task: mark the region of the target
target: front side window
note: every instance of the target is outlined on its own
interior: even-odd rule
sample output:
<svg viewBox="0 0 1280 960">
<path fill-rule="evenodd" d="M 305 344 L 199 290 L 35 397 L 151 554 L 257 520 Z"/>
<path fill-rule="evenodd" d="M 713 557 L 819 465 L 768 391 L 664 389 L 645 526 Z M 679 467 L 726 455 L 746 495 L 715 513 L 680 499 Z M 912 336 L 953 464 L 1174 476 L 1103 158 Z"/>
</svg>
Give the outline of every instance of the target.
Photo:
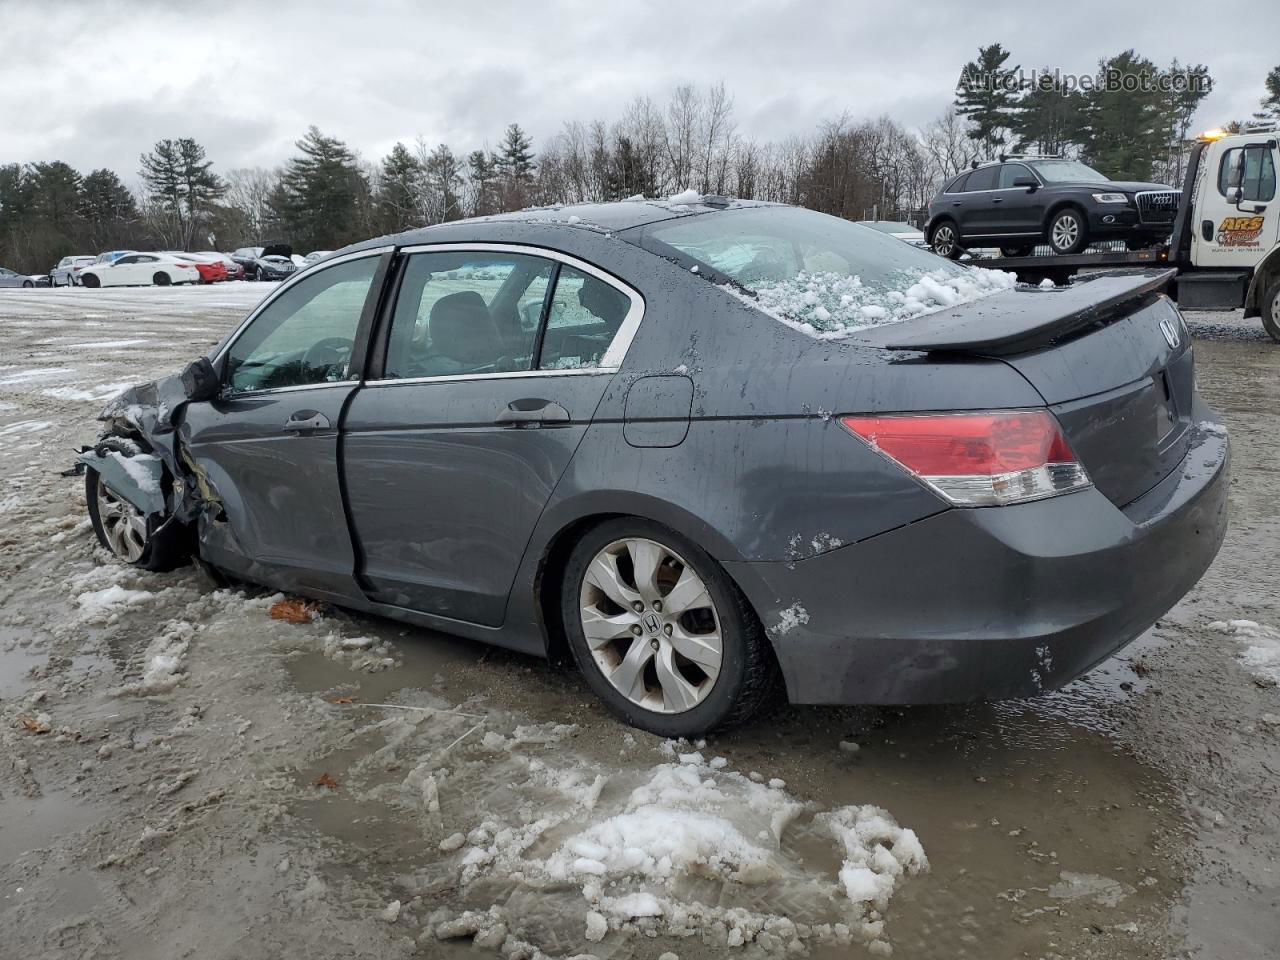
<svg viewBox="0 0 1280 960">
<path fill-rule="evenodd" d="M 549 311 L 539 361 L 539 369 L 577 369 L 598 367 L 630 309 L 630 298 L 618 289 L 598 278 L 566 265 L 561 267 Z"/>
<path fill-rule="evenodd" d="M 1008 164 L 1001 165 L 998 184 L 998 189 L 1010 189 L 1015 188 L 1015 180 L 1019 178 L 1033 178 L 1031 171 L 1025 165 L 1016 163 Z"/>
<path fill-rule="evenodd" d="M 380 257 L 369 256 L 342 263 L 311 274 L 286 289 L 260 312 L 229 348 L 226 381 L 232 393 L 336 382 L 350 378 L 349 363 L 362 313 Z"/>
<path fill-rule="evenodd" d="M 1227 195 L 1232 171 L 1235 165 L 1244 164 L 1240 183 L 1241 191 L 1240 201 L 1268 202 L 1274 199 L 1276 190 L 1276 175 L 1272 151 L 1265 147 L 1245 147 L 1227 150 L 1223 155 L 1219 171 L 1219 191 L 1223 196 Z"/>
<path fill-rule="evenodd" d="M 388 343 L 385 376 L 397 379 L 516 372 L 532 370 L 538 330 L 554 265 L 544 258 L 520 254 L 444 251 L 412 254 L 403 272 Z"/>
</svg>

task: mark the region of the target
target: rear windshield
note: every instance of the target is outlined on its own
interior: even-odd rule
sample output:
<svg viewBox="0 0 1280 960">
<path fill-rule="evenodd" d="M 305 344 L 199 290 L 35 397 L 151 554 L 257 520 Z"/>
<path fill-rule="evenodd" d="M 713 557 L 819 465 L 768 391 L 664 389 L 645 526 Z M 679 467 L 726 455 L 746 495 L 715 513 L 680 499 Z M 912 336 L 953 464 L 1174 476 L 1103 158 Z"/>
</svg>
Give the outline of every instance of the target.
<svg viewBox="0 0 1280 960">
<path fill-rule="evenodd" d="M 673 254 L 731 293 L 746 297 L 752 305 L 802 332 L 828 339 L 967 302 L 1014 286 L 1012 274 L 964 267 L 862 225 L 800 208 L 779 206 L 730 210 L 655 224 L 646 233 L 646 244 L 657 253 Z"/>
</svg>

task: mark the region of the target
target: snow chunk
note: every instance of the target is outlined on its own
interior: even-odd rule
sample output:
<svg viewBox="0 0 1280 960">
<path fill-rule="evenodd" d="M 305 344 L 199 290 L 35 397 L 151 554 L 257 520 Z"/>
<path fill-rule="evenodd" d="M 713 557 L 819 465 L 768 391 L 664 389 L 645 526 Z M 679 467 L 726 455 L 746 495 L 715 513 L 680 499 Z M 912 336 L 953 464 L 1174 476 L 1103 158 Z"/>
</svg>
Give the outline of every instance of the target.
<svg viewBox="0 0 1280 960">
<path fill-rule="evenodd" d="M 700 203 L 702 199 L 702 195 L 692 188 L 688 188 L 667 198 L 667 203 L 675 205 L 690 205 Z"/>
<path fill-rule="evenodd" d="M 604 916 L 596 911 L 589 911 L 586 916 L 585 938 L 592 943 L 602 941 L 608 930 L 608 923 Z"/>
<path fill-rule="evenodd" d="M 83 594 L 76 598 L 83 618 L 88 621 L 100 623 L 105 622 L 115 613 L 122 609 L 135 606 L 153 598 L 155 594 L 149 591 L 128 589 L 117 584 L 100 590 Z"/>
<path fill-rule="evenodd" d="M 1280 684 L 1280 630 L 1251 620 L 1235 619 L 1228 621 L 1216 621 L 1209 624 L 1210 628 L 1236 637 L 1247 644 L 1238 659 L 1260 685 L 1275 686 Z"/>
<path fill-rule="evenodd" d="M 175 620 L 168 623 L 161 634 L 150 643 L 145 652 L 145 666 L 140 680 L 123 688 L 120 693 L 124 694 L 147 695 L 171 691 L 181 682 L 184 669 L 184 661 L 196 629 L 194 625 L 185 621 Z"/>
<path fill-rule="evenodd" d="M 1013 289 L 1017 282 L 1013 273 L 979 268 L 968 268 L 957 275 L 945 268 L 933 271 L 903 270 L 895 274 L 891 285 L 864 284 L 860 278 L 837 273 L 802 272 L 791 278 L 753 283 L 755 299 L 733 286 L 724 287 L 728 292 L 793 329 L 819 339 L 839 339 L 857 331 L 888 323 L 901 321 L 978 300 Z"/>
<path fill-rule="evenodd" d="M 139 453 L 127 456 L 118 451 L 108 451 L 107 456 L 119 463 L 129 477 L 137 486 L 139 490 L 145 493 L 160 493 L 160 487 L 156 477 L 158 471 L 151 469 L 161 461 L 153 455 Z"/>
<path fill-rule="evenodd" d="M 1056 285 L 1052 279 L 1046 277 L 1038 285 L 1040 289 L 1055 289 Z"/>
</svg>

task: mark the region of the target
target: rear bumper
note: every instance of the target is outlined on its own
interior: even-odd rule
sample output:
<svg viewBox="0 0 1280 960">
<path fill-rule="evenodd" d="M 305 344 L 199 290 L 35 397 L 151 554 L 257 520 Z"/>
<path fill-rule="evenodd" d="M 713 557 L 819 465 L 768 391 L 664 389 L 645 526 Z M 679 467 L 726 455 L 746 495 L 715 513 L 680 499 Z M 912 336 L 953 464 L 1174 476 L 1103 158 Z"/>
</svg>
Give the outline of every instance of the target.
<svg viewBox="0 0 1280 960">
<path fill-rule="evenodd" d="M 949 510 L 862 542 L 798 563 L 730 563 L 725 566 L 754 604 L 773 641 L 792 702 L 889 704 L 958 702 L 1018 698 L 1062 687 L 1137 637 L 1182 598 L 1214 560 L 1226 531 L 1229 444 L 1225 433 L 1208 424 L 1181 465 L 1145 496 L 1121 510 L 1095 489 L 1011 507 Z"/>
</svg>

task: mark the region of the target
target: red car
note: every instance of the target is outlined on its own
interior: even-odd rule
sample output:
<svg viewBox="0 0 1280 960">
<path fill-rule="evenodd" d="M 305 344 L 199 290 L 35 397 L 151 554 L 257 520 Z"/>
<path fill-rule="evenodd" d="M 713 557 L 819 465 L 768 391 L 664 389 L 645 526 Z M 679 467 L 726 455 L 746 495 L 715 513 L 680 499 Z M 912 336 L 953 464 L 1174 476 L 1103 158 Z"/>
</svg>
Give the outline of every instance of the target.
<svg viewBox="0 0 1280 960">
<path fill-rule="evenodd" d="M 200 277 L 200 284 L 210 284 L 227 280 L 228 276 L 227 269 L 221 258 L 216 256 L 208 256 L 200 254 L 174 254 L 180 259 L 194 264 Z"/>
</svg>

